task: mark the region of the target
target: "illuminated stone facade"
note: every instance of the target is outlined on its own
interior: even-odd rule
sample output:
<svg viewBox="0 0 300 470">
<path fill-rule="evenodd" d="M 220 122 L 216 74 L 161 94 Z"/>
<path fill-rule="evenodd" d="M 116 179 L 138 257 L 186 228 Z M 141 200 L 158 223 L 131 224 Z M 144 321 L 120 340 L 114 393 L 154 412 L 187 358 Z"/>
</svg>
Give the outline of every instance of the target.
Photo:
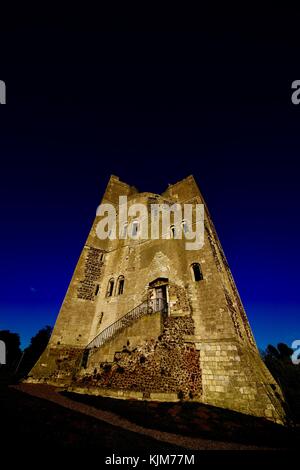
<svg viewBox="0 0 300 470">
<path fill-rule="evenodd" d="M 68 387 L 72 390 L 115 397 L 165 401 L 192 400 L 267 418 L 279 422 L 284 421 L 282 393 L 260 357 L 243 306 L 208 211 L 205 205 L 204 246 L 198 250 L 186 250 L 184 239 L 130 240 L 100 240 L 95 233 L 99 217 L 96 218 L 80 257 L 60 311 L 49 345 L 31 372 L 29 381 L 50 383 Z M 119 196 L 128 196 L 128 206 L 135 203 L 152 204 L 194 203 L 205 204 L 194 178 L 190 176 L 168 188 L 163 194 L 142 193 L 111 175 L 102 203 L 112 203 L 118 211 Z M 163 298 L 166 307 L 157 311 L 147 308 L 156 298 Z M 98 347 L 92 342 L 94 338 L 105 336 L 108 331 L 106 340 Z"/>
</svg>

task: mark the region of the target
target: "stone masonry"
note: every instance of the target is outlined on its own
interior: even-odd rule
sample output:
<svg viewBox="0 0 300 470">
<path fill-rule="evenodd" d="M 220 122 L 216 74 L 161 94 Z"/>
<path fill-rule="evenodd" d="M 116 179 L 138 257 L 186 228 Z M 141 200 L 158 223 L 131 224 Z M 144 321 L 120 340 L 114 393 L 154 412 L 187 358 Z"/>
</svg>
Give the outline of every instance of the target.
<svg viewBox="0 0 300 470">
<path fill-rule="evenodd" d="M 143 203 L 150 209 L 151 204 L 197 203 L 205 205 L 204 246 L 198 250 L 185 250 L 185 239 L 134 240 L 130 239 L 100 240 L 95 232 L 100 217 L 96 217 L 76 267 L 56 322 L 49 344 L 27 379 L 31 382 L 43 382 L 63 386 L 75 391 L 127 399 L 174 401 L 180 400 L 200 402 L 266 418 L 282 424 L 285 420 L 284 403 L 281 390 L 261 360 L 247 317 L 208 210 L 194 178 L 190 176 L 169 187 L 163 194 L 139 193 L 137 189 L 111 176 L 102 201 L 113 204 L 118 212 L 119 196 L 127 196 L 128 204 Z M 158 311 L 149 308 L 156 299 L 164 299 L 165 308 Z M 98 347 L 95 339 L 106 336 L 105 342 Z M 196 279 L 195 264 L 200 274 Z"/>
</svg>

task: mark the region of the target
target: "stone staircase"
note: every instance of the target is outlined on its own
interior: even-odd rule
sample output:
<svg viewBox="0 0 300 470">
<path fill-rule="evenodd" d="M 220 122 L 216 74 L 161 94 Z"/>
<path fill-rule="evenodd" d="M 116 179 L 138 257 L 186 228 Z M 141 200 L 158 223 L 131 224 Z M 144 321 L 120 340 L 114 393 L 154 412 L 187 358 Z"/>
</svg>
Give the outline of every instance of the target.
<svg viewBox="0 0 300 470">
<path fill-rule="evenodd" d="M 110 325 L 97 335 L 86 347 L 83 353 L 82 360 L 82 365 L 84 368 L 88 360 L 94 352 L 98 351 L 98 349 L 106 344 L 124 330 L 130 326 L 135 322 L 142 317 L 146 315 L 150 315 L 158 312 L 165 313 L 167 310 L 167 304 L 165 300 L 161 298 L 156 299 L 148 300 L 142 303 L 127 313 L 115 322 Z"/>
</svg>

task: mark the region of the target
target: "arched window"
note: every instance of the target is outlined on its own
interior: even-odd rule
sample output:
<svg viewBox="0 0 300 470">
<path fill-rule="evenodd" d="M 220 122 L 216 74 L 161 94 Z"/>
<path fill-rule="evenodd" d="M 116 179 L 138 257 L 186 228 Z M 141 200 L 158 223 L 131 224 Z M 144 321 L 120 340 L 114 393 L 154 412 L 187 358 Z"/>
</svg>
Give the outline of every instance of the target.
<svg viewBox="0 0 300 470">
<path fill-rule="evenodd" d="M 133 221 L 132 224 L 132 236 L 137 236 L 139 229 L 139 222 L 137 221 Z"/>
<path fill-rule="evenodd" d="M 113 295 L 114 285 L 114 279 L 110 279 L 108 284 L 107 293 L 107 297 L 109 297 Z"/>
<path fill-rule="evenodd" d="M 124 291 L 124 283 L 125 281 L 124 276 L 119 276 L 118 280 L 117 291 L 117 295 L 122 295 Z"/>
<path fill-rule="evenodd" d="M 191 265 L 193 276 L 194 281 L 197 282 L 203 280 L 203 275 L 201 269 L 201 267 L 199 263 L 194 263 Z"/>
<path fill-rule="evenodd" d="M 170 230 L 170 232 L 171 238 L 175 238 L 176 234 L 176 229 L 175 225 L 171 225 Z"/>
</svg>

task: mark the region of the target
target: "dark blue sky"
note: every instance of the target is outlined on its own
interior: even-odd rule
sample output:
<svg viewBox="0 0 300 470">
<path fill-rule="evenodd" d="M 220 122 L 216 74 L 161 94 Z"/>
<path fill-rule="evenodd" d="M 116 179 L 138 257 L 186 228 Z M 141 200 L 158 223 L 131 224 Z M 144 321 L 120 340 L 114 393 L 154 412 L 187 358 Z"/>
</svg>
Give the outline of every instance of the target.
<svg viewBox="0 0 300 470">
<path fill-rule="evenodd" d="M 299 56 L 294 38 L 277 32 L 210 29 L 194 32 L 144 33 L 81 31 L 45 28 L 25 28 L 0 33 L 0 43 L 8 45 L 2 52 L 0 78 L 7 83 L 7 105 L 0 108 L 0 211 L 1 216 L 0 251 L 0 328 L 20 332 L 23 347 L 27 345 L 32 335 L 46 324 L 54 324 L 58 311 L 110 174 L 116 174 L 142 191 L 162 192 L 167 186 L 190 174 L 194 175 L 207 202 L 259 346 L 282 341 L 289 343 L 300 337 L 299 240 L 299 208 L 300 108 L 291 103 L 291 83 L 300 77 L 295 65 L 295 57 Z"/>
</svg>

